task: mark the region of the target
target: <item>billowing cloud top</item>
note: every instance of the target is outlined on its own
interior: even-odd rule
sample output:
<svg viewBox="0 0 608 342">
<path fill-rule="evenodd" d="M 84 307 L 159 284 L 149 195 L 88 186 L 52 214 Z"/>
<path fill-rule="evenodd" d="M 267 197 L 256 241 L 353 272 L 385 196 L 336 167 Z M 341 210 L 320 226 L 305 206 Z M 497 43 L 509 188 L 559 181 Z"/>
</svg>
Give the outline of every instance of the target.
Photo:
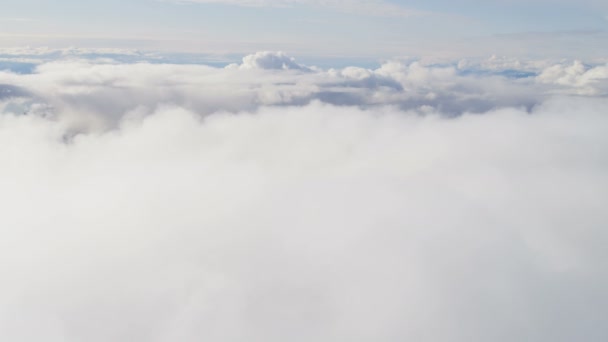
<svg viewBox="0 0 608 342">
<path fill-rule="evenodd" d="M 0 303 L 0 341 L 328 341 L 607 341 L 608 333 L 603 324 L 608 312 L 608 212 L 604 209 L 608 199 L 608 67 L 580 62 L 516 61 L 501 59 L 457 61 L 439 65 L 416 61 L 389 61 L 374 69 L 351 67 L 327 70 L 304 66 L 282 53 L 259 52 L 228 68 L 148 62 L 127 63 L 106 57 L 83 60 L 83 56 L 37 63 L 31 72 L 0 71 Z"/>
<path fill-rule="evenodd" d="M 307 67 L 297 64 L 294 58 L 288 56 L 282 52 L 275 52 L 265 51 L 263 52 L 258 52 L 254 54 L 246 56 L 243 59 L 242 64 L 231 64 L 226 68 L 255 69 L 278 70 L 308 70 Z"/>
<path fill-rule="evenodd" d="M 586 65 L 578 61 L 553 63 L 545 61 L 510 61 L 494 58 L 484 61 L 462 61 L 444 64 L 429 64 L 418 61 L 410 62 L 388 61 L 375 70 L 356 67 L 324 70 L 295 63 L 295 59 L 281 52 L 260 52 L 244 57 L 241 64 L 232 64 L 225 68 L 194 65 L 160 64 L 155 60 L 127 64 L 113 60 L 111 54 L 84 60 L 81 53 L 65 59 L 35 64 L 35 72 L 19 74 L 5 71 L 0 74 L 0 83 L 18 87 L 49 108 L 55 108 L 54 113 L 84 129 L 103 129 L 115 127 L 126 113 L 138 107 L 154 108 L 160 103 L 171 103 L 202 114 L 210 114 L 219 110 L 235 112 L 255 110 L 261 106 L 276 105 L 302 105 L 315 101 L 336 105 L 373 107 L 392 106 L 421 113 L 438 112 L 451 116 L 469 112 L 481 113 L 496 108 L 514 107 L 531 109 L 553 94 L 592 96 L 606 96 L 608 92 L 608 67 L 604 65 Z"/>
</svg>

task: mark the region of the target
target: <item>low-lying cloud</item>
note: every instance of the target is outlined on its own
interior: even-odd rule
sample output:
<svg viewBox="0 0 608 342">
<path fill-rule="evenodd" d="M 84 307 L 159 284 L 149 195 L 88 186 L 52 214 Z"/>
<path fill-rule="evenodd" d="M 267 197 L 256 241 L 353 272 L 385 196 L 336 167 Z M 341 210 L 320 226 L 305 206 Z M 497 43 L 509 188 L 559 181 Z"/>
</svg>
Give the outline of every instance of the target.
<svg viewBox="0 0 608 342">
<path fill-rule="evenodd" d="M 390 62 L 375 70 L 351 67 L 339 70 L 256 68 L 100 63 L 78 60 L 41 64 L 33 74 L 0 73 L 1 89 L 19 90 L 15 97 L 0 97 L 0 261 L 0 339 L 10 341 L 511 341 L 606 341 L 608 333 L 603 323 L 608 303 L 607 225 L 608 181 L 608 101 L 600 92 L 566 93 L 569 85 L 541 75 L 569 73 L 553 69 L 522 79 L 493 75 L 462 75 L 457 67 Z M 591 88 L 605 83 L 594 76 Z"/>
<path fill-rule="evenodd" d="M 204 115 L 223 110 L 234 112 L 255 110 L 261 106 L 303 105 L 316 101 L 342 106 L 379 107 L 388 105 L 424 113 L 436 111 L 453 116 L 468 112 L 482 113 L 493 109 L 514 107 L 530 109 L 556 94 L 605 97 L 608 93 L 608 73 L 605 65 L 586 66 L 582 63 L 514 62 L 507 63 L 503 60 L 489 60 L 482 64 L 466 61 L 449 64 L 427 64 L 420 62 L 389 61 L 374 69 L 355 67 L 325 70 L 300 64 L 293 58 L 283 53 L 261 52 L 243 58 L 243 62 L 222 68 L 199 65 L 153 64 L 146 62 L 125 64 L 106 59 L 64 59 L 37 65 L 33 73 L 0 72 L 0 83 L 18 87 L 29 93 L 61 116 L 71 117 L 78 129 L 96 130 L 116 127 L 124 114 L 138 107 L 153 108 L 160 103 L 173 104 Z"/>
</svg>

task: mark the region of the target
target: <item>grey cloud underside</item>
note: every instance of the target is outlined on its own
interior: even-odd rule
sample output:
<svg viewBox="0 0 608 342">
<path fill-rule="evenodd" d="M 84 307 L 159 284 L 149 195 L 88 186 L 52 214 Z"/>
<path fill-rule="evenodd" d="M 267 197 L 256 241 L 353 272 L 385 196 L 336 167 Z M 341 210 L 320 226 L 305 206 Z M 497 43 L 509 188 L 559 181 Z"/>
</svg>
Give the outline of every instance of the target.
<svg viewBox="0 0 608 342">
<path fill-rule="evenodd" d="M 569 63 L 520 68 L 536 75 L 519 79 L 488 74 L 461 75 L 461 67 L 426 66 L 421 63 L 386 63 L 376 71 L 357 68 L 326 70 L 302 66 L 283 54 L 257 53 L 248 60 L 253 67 L 231 66 L 225 69 L 187 65 L 128 64 L 74 60 L 40 64 L 34 74 L 0 73 L 0 88 L 19 94 L 0 98 L 0 296 L 0 340 L 23 342 L 276 341 L 438 341 L 461 342 L 477 341 L 604 342 L 608 337 L 604 321 L 608 313 L 608 211 L 608 122 L 604 67 Z M 509 63 L 494 62 L 485 70 L 513 69 Z"/>
<path fill-rule="evenodd" d="M 153 108 L 160 103 L 175 104 L 204 115 L 223 110 L 234 112 L 254 110 L 261 106 L 278 106 L 303 105 L 316 101 L 342 106 L 359 106 L 364 108 L 391 106 L 423 113 L 434 111 L 453 116 L 468 112 L 480 113 L 497 108 L 516 107 L 529 110 L 551 95 L 560 94 L 582 96 L 606 96 L 608 92 L 608 66 L 586 66 L 581 63 L 546 65 L 542 67 L 523 69 L 516 74 L 512 66 L 499 61 L 486 72 L 475 72 L 476 66 L 460 70 L 462 62 L 457 66 L 427 66 L 420 63 L 387 62 L 375 70 L 353 67 L 325 70 L 304 66 L 282 53 L 261 52 L 244 58 L 242 65 L 233 64 L 224 69 L 197 65 L 150 64 L 146 63 L 124 64 L 79 60 L 52 62 L 39 65 L 35 73 L 22 75 L 6 73 L 2 77 L 43 99 L 62 116 L 75 114 L 77 122 L 84 112 L 93 118 L 80 123 L 85 126 L 94 123 L 97 128 L 112 128 L 117 126 L 124 114 L 139 107 Z M 506 70 L 506 74 L 523 75 L 527 77 L 506 77 L 500 70 Z"/>
<path fill-rule="evenodd" d="M 4 84 L 0 84 L 0 100 L 8 99 L 13 98 L 27 97 L 31 95 L 28 92 L 21 88 L 11 85 Z"/>
</svg>

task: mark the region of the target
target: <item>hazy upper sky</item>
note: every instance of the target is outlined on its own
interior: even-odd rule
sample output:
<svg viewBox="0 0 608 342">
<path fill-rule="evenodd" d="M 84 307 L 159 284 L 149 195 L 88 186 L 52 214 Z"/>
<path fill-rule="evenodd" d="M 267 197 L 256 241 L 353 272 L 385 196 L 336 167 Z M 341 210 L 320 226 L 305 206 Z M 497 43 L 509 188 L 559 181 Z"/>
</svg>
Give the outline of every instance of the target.
<svg viewBox="0 0 608 342">
<path fill-rule="evenodd" d="M 0 17 L 0 46 L 48 46 L 127 47 L 153 50 L 216 53 L 247 53 L 260 50 L 283 50 L 302 55 L 394 56 L 413 55 L 484 55 L 493 54 L 529 56 L 598 57 L 607 54 L 608 22 L 608 6 L 605 1 L 588 0 L 576 1 L 564 0 L 496 1 L 462 0 L 451 1 L 341 0 L 117 0 L 95 1 L 61 0 L 4 0 Z"/>
</svg>

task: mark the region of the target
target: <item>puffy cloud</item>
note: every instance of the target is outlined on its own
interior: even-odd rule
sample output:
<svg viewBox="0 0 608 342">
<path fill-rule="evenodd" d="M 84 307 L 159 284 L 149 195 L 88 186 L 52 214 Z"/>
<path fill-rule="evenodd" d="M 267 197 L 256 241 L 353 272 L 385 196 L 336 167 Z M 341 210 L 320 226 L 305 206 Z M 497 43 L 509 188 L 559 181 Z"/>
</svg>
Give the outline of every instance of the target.
<svg viewBox="0 0 608 342">
<path fill-rule="evenodd" d="M 558 97 L 534 107 L 530 112 L 513 107 L 452 118 L 436 113 L 423 116 L 393 107 L 337 107 L 317 102 L 297 107 L 260 107 L 254 112 L 219 112 L 205 116 L 171 104 L 137 108 L 122 116 L 115 130 L 72 135 L 63 117 L 11 114 L 0 115 L 0 255 L 0 338 L 9 341 L 337 341 L 469 341 L 474 340 L 605 341 L 608 336 L 603 323 L 608 302 L 607 213 L 603 205 L 608 202 L 608 118 L 605 114 L 607 99 Z M 128 78 L 106 83 L 109 75 L 95 79 L 73 74 L 73 85 L 89 79 L 91 86 L 117 87 Z M 349 69 L 343 72 L 354 80 L 369 77 L 364 70 Z M 452 75 L 445 70 L 439 75 L 421 74 L 421 79 Z M 149 87 L 154 88 L 156 75 L 147 73 Z M 131 82 L 143 82 L 129 67 Z M 166 66 L 179 79 L 179 67 Z M 91 75 L 112 71 L 104 68 L 91 71 Z"/>
<path fill-rule="evenodd" d="M 245 69 L 283 70 L 309 70 L 308 68 L 297 63 L 296 63 L 294 58 L 288 56 L 282 52 L 276 52 L 265 51 L 261 52 L 258 52 L 254 54 L 245 56 L 242 61 L 242 64 L 232 64 L 226 67 L 230 69 L 236 68 Z"/>
<path fill-rule="evenodd" d="M 68 59 L 38 63 L 33 73 L 0 72 L 0 261 L 0 339 L 10 341 L 339 341 L 469 341 L 473 340 L 604 341 L 608 338 L 603 322 L 608 304 L 607 214 L 603 204 L 608 202 L 608 127 L 605 66 L 496 58 L 440 64 L 388 61 L 375 70 L 356 67 L 325 70 L 301 65 L 283 53 L 261 52 L 245 57 L 242 64 L 221 68 L 199 65 L 124 63 L 111 59 Z"/>
<path fill-rule="evenodd" d="M 559 64 L 546 68 L 537 78 L 539 82 L 564 86 L 566 92 L 571 91 L 573 88 L 577 93 L 587 95 L 608 95 L 608 64 L 592 67 L 585 66 L 581 61 L 576 61 L 570 65 L 565 65 Z"/>
<path fill-rule="evenodd" d="M 387 61 L 376 69 L 353 67 L 325 70 L 300 64 L 284 53 L 261 52 L 244 57 L 242 63 L 223 68 L 200 65 L 156 64 L 148 62 L 130 63 L 119 62 L 113 59 L 86 59 L 74 57 L 36 64 L 32 73 L 0 72 L 0 83 L 18 87 L 31 96 L 38 103 L 54 110 L 58 116 L 71 118 L 76 130 L 105 129 L 116 127 L 125 113 L 141 107 L 153 108 L 160 103 L 171 103 L 204 115 L 223 110 L 234 112 L 249 110 L 268 105 L 303 105 L 316 100 L 335 105 L 369 107 L 390 105 L 405 110 L 413 110 L 421 112 L 438 111 L 448 115 L 459 115 L 466 112 L 484 112 L 495 108 L 516 107 L 531 109 L 554 93 L 592 96 L 604 94 L 608 83 L 603 75 L 605 67 L 595 66 L 565 83 L 563 63 L 499 60 L 495 58 L 484 62 L 467 61 L 439 64 L 430 64 L 422 62 Z"/>
</svg>

